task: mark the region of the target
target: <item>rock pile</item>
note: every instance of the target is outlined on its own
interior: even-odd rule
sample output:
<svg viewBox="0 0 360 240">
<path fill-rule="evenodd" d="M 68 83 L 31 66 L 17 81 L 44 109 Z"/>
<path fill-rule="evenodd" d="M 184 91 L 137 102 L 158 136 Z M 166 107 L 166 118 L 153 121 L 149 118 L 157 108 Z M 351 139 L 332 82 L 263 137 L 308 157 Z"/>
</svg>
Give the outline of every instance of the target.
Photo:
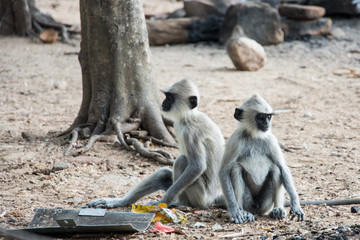
<svg viewBox="0 0 360 240">
<path fill-rule="evenodd" d="M 278 8 L 279 13 L 282 17 L 282 29 L 286 38 L 294 38 L 306 36 L 315 36 L 324 35 L 329 33 L 332 25 L 332 22 L 330 18 L 323 18 L 326 12 L 324 7 L 317 6 L 313 6 L 307 5 L 307 6 L 295 4 L 280 4 Z"/>
</svg>

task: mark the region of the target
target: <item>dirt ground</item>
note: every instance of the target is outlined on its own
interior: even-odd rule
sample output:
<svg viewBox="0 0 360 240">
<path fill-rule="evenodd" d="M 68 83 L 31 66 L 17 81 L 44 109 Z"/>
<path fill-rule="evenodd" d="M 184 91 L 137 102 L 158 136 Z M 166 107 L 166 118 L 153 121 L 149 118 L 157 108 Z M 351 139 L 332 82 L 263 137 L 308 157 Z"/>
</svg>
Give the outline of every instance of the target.
<svg viewBox="0 0 360 240">
<path fill-rule="evenodd" d="M 161 89 L 183 78 L 193 79 L 202 95 L 199 108 L 210 116 L 220 127 L 225 137 L 229 137 L 238 124 L 233 117 L 233 110 L 253 93 L 259 93 L 276 109 L 290 109 L 295 111 L 276 115 L 273 121 L 273 132 L 283 144 L 293 151 L 284 153 L 293 176 L 301 200 L 360 198 L 360 108 L 360 18 L 333 18 L 333 36 L 290 41 L 274 46 L 266 46 L 267 62 L 264 68 L 256 72 L 236 72 L 222 45 L 204 43 L 156 47 L 151 48 L 152 55 L 153 75 Z M 80 40 L 74 40 L 75 46 L 58 43 L 48 45 L 17 37 L 0 37 L 0 217 L 0 228 L 24 228 L 29 224 L 36 208 L 54 208 L 77 209 L 96 198 L 112 196 L 122 196 L 136 183 L 162 166 L 131 152 L 119 149 L 113 142 L 97 142 L 91 151 L 76 157 L 65 157 L 63 153 L 67 146 L 68 139 L 53 137 L 58 133 L 68 128 L 76 116 L 80 106 L 82 94 L 81 71 L 77 56 Z M 205 211 L 197 209 L 184 209 L 188 222 L 181 224 L 168 224 L 184 231 L 187 235 L 160 236 L 147 231 L 131 235 L 119 235 L 103 236 L 104 239 L 133 238 L 145 239 L 172 238 L 204 239 L 217 238 L 234 233 L 243 233 L 239 238 L 291 238 L 296 239 L 326 236 L 332 238 L 351 231 L 350 238 L 360 238 L 359 231 L 360 213 L 350 213 L 350 206 L 303 206 L 307 221 L 299 222 L 289 220 L 276 221 L 266 217 L 259 217 L 255 222 L 238 225 L 231 223 L 225 210 L 215 208 Z M 40 9 L 53 15 L 57 20 L 76 25 L 80 24 L 78 0 L 37 0 Z M 145 3 L 145 12 L 150 13 L 164 12 L 181 7 L 181 3 L 170 0 L 152 0 Z M 69 163 L 69 168 L 57 171 L 52 171 L 54 164 Z M 160 192 L 139 202 L 144 204 L 161 196 Z M 167 150 L 177 157 L 177 149 L 155 146 Z M 120 208 L 115 211 L 130 211 L 130 208 Z"/>
</svg>

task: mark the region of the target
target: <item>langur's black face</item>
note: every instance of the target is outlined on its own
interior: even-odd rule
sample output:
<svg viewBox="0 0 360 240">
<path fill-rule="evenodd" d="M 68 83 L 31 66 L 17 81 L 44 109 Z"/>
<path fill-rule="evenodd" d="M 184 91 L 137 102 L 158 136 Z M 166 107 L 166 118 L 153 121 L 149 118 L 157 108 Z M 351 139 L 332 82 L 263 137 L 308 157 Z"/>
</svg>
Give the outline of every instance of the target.
<svg viewBox="0 0 360 240">
<path fill-rule="evenodd" d="M 270 129 L 271 124 L 272 114 L 262 113 L 257 113 L 255 116 L 255 120 L 257 128 L 262 131 L 265 132 Z"/>
<path fill-rule="evenodd" d="M 162 111 L 167 112 L 168 112 L 172 109 L 171 108 L 175 101 L 175 97 L 174 94 L 173 94 L 169 92 L 164 92 L 164 93 L 166 97 L 163 102 L 162 105 Z"/>
</svg>

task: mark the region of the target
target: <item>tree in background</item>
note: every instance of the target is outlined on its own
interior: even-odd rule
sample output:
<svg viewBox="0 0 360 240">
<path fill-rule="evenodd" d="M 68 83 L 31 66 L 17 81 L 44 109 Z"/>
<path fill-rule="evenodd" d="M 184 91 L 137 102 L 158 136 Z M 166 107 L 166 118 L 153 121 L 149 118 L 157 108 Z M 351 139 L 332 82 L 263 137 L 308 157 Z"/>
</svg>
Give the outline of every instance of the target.
<svg viewBox="0 0 360 240">
<path fill-rule="evenodd" d="M 159 92 L 153 79 L 151 71 L 150 56 L 148 37 L 142 4 L 141 0 L 124 0 L 92 1 L 80 0 L 81 32 L 81 48 L 79 56 L 82 72 L 83 92 L 82 103 L 78 114 L 68 132 L 72 131 L 72 140 L 67 151 L 68 154 L 72 149 L 79 133 L 90 138 L 87 146 L 80 151 L 87 151 L 94 141 L 115 131 L 120 142 L 125 148 L 130 149 L 131 144 L 141 153 L 148 157 L 154 157 L 161 161 L 171 164 L 170 156 L 162 151 L 151 152 L 142 147 L 140 143 L 133 138 L 124 139 L 123 134 L 139 128 L 146 130 L 153 141 L 174 146 L 175 142 L 172 136 L 168 131 L 161 116 Z"/>
<path fill-rule="evenodd" d="M 148 150 L 136 138 L 124 138 L 124 134 L 140 128 L 144 130 L 138 137 L 160 144 L 171 146 L 175 146 L 175 141 L 167 129 L 161 116 L 159 91 L 152 77 L 148 36 L 142 4 L 141 0 L 110 0 L 106 1 L 102 0 L 90 1 L 80 0 L 81 34 L 81 49 L 79 55 L 79 60 L 82 71 L 83 94 L 81 106 L 78 115 L 69 129 L 60 135 L 71 133 L 72 139 L 64 155 L 77 154 L 89 150 L 96 140 L 107 137 L 115 132 L 122 146 L 129 150 L 133 150 L 128 145 L 133 145 L 136 151 L 146 157 L 155 159 L 165 164 L 172 164 L 171 155 L 161 150 L 153 151 Z M 24 36 L 35 36 L 49 28 L 58 31 L 64 42 L 69 42 L 68 34 L 69 26 L 56 22 L 51 16 L 41 13 L 36 7 L 35 0 L 0 0 L 0 35 L 18 34 Z M 79 135 L 85 137 L 90 137 L 88 144 L 83 148 L 74 150 Z"/>
<path fill-rule="evenodd" d="M 43 13 L 39 11 L 35 4 L 35 0 L 0 0 L 0 35 L 8 35 L 15 34 L 23 36 L 29 36 L 33 37 L 37 36 L 41 33 L 46 29 L 53 29 L 60 33 L 63 42 L 70 43 L 69 37 L 69 33 L 78 33 L 70 29 L 71 25 L 62 24 L 56 21 L 49 15 Z M 56 36 L 55 41 L 57 38 L 57 34 Z"/>
</svg>

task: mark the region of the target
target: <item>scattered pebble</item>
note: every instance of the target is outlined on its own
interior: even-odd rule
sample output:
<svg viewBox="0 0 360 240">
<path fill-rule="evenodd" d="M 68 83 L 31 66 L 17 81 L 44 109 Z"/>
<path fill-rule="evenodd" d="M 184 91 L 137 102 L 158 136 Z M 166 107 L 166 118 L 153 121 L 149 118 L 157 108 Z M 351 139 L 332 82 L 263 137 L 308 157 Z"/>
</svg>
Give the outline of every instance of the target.
<svg viewBox="0 0 360 240">
<path fill-rule="evenodd" d="M 359 207 L 355 206 L 352 206 L 351 209 L 351 213 L 358 213 L 359 211 Z"/>
<path fill-rule="evenodd" d="M 126 169 L 126 166 L 122 165 L 119 165 L 119 169 Z"/>
<path fill-rule="evenodd" d="M 205 228 L 207 227 L 206 224 L 200 222 L 196 222 L 196 223 L 192 225 L 192 227 Z"/>
<path fill-rule="evenodd" d="M 308 112 L 304 114 L 304 117 L 312 117 L 312 113 L 310 112 Z"/>
<path fill-rule="evenodd" d="M 73 202 L 76 206 L 77 205 L 81 202 L 83 201 L 83 199 L 79 197 L 75 197 L 73 198 Z"/>
<path fill-rule="evenodd" d="M 67 85 L 66 81 L 62 80 L 61 82 L 61 80 L 54 83 L 54 88 L 57 89 L 63 90 L 66 89 Z"/>
<path fill-rule="evenodd" d="M 59 162 L 55 164 L 53 168 L 53 171 L 58 171 L 63 170 L 69 168 L 70 168 L 71 164 L 67 162 Z"/>
<path fill-rule="evenodd" d="M 344 31 L 340 28 L 333 28 L 331 31 L 331 35 L 335 37 L 336 38 L 340 39 L 345 37 L 346 35 Z"/>
<path fill-rule="evenodd" d="M 220 224 L 216 223 L 217 224 L 212 225 L 212 227 L 211 227 L 213 231 L 219 231 L 223 229 L 223 228 Z"/>
</svg>

